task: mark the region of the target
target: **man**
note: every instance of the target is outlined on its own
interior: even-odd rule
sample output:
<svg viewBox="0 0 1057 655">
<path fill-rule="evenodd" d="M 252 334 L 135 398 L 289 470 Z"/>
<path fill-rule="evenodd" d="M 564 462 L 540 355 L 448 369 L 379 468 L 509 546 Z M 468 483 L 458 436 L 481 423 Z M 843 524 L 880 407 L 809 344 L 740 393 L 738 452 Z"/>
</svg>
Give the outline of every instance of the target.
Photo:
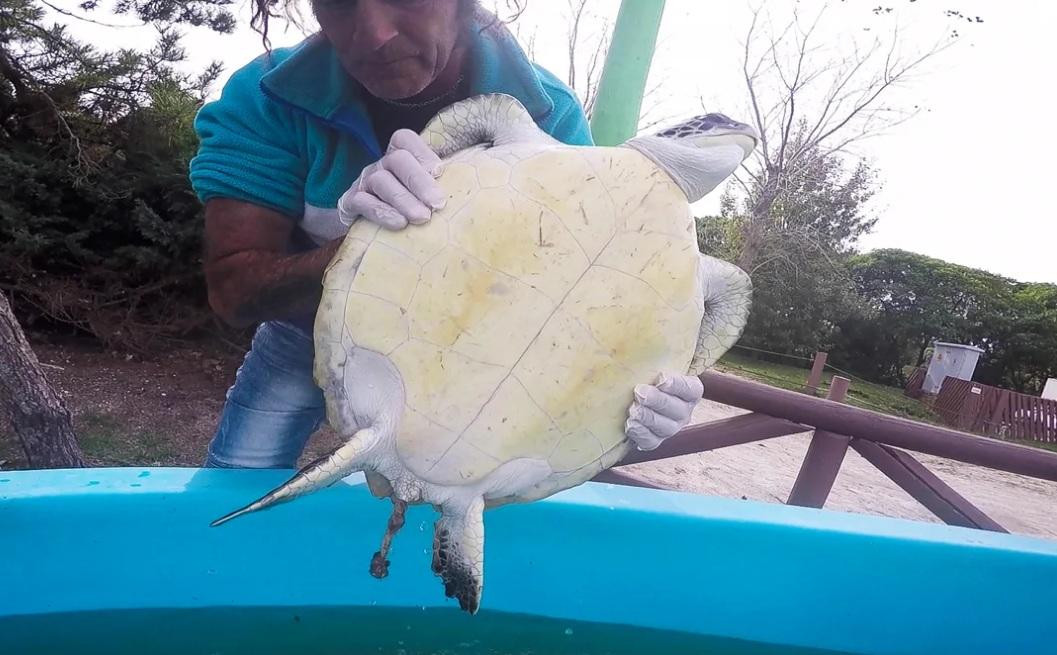
<svg viewBox="0 0 1057 655">
<path fill-rule="evenodd" d="M 586 118 L 572 91 L 548 72 L 530 62 L 504 27 L 473 0 L 315 0 L 312 7 L 322 31 L 293 48 L 273 50 L 233 74 L 219 99 L 203 107 L 195 122 L 202 144 L 189 169 L 193 187 L 205 205 L 206 275 L 210 306 L 234 327 L 259 324 L 251 347 L 231 388 L 205 464 L 210 467 L 292 468 L 325 417 L 323 396 L 312 380 L 313 345 L 311 331 L 324 271 L 353 220 L 371 220 L 391 230 L 427 222 L 444 198 L 432 174 L 439 160 L 417 134 L 439 109 L 474 94 L 500 92 L 519 98 L 543 130 L 568 144 L 591 144 Z M 640 448 L 651 449 L 686 425 L 702 390 L 698 378 L 679 375 L 635 387 L 626 432 Z M 270 0 L 256 0 L 266 19 Z"/>
</svg>

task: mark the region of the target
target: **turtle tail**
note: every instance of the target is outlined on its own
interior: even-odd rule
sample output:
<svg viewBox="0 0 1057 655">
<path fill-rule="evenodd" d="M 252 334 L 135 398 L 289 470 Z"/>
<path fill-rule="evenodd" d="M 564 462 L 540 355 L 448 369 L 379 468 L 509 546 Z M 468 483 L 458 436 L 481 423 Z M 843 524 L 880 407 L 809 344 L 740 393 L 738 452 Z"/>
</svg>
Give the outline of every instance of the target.
<svg viewBox="0 0 1057 655">
<path fill-rule="evenodd" d="M 699 375 L 707 368 L 711 366 L 738 341 L 746 325 L 751 304 L 752 284 L 750 277 L 740 268 L 728 262 L 705 255 L 700 255 L 699 271 L 702 281 L 704 312 L 696 349 L 689 370 L 690 375 Z"/>
<path fill-rule="evenodd" d="M 257 500 L 212 522 L 211 527 L 218 526 L 242 515 L 263 509 L 301 496 L 331 485 L 349 474 L 362 469 L 364 452 L 375 442 L 374 431 L 369 427 L 355 433 L 346 443 L 305 466 L 286 482 Z"/>
<path fill-rule="evenodd" d="M 522 141 L 558 143 L 539 128 L 523 105 L 514 97 L 503 94 L 487 94 L 474 97 L 450 106 L 440 112 L 427 124 L 422 133 L 422 137 L 441 159 L 448 157 L 459 151 L 479 145 L 493 146 Z"/>
</svg>

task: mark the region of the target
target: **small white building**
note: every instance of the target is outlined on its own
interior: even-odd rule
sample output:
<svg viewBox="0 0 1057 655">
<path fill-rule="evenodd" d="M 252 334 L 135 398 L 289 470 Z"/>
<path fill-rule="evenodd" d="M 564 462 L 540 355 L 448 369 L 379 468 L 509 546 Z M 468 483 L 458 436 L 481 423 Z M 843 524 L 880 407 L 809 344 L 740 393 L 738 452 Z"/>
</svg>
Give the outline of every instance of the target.
<svg viewBox="0 0 1057 655">
<path fill-rule="evenodd" d="M 945 378 L 949 376 L 967 381 L 971 381 L 980 356 L 985 351 L 976 347 L 965 345 L 942 342 L 935 342 L 933 352 L 922 387 L 922 391 L 927 394 L 938 394 Z"/>
<path fill-rule="evenodd" d="M 1057 379 L 1051 378 L 1047 380 L 1047 381 L 1042 392 L 1041 397 L 1045 399 L 1057 400 Z"/>
</svg>

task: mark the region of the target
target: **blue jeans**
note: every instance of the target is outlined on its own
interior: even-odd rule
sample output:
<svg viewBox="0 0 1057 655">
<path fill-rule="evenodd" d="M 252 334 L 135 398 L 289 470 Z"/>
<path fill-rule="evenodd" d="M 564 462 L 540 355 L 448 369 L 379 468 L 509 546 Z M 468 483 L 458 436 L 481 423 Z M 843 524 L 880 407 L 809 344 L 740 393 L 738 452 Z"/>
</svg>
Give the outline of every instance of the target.
<svg viewBox="0 0 1057 655">
<path fill-rule="evenodd" d="M 289 323 L 273 321 L 262 323 L 255 333 L 251 347 L 237 373 L 234 384 L 228 391 L 218 428 L 209 446 L 205 466 L 229 468 L 294 468 L 309 438 L 322 424 L 325 418 L 325 406 L 322 392 L 313 381 L 314 346 L 311 334 Z"/>
</svg>

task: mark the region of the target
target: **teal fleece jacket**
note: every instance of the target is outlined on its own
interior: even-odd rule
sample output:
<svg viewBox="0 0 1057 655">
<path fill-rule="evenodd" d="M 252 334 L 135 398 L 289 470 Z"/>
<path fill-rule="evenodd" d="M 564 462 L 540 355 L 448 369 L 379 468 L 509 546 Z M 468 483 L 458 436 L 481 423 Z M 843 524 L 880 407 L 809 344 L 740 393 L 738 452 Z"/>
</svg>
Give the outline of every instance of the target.
<svg viewBox="0 0 1057 655">
<path fill-rule="evenodd" d="M 344 228 L 337 219 L 337 201 L 365 168 L 383 154 L 361 97 L 361 87 L 344 71 L 331 45 L 318 33 L 294 47 L 277 49 L 254 60 L 231 75 L 219 98 L 203 106 L 194 122 L 201 146 L 190 164 L 190 181 L 201 202 L 217 197 L 239 199 L 276 210 L 294 220 L 309 239 L 318 244 L 342 235 Z M 504 93 L 519 98 L 541 129 L 569 145 L 591 145 L 591 138 L 586 117 L 574 93 L 551 73 L 529 61 L 511 34 L 499 24 L 485 29 L 473 28 L 468 82 L 471 94 Z"/>
</svg>

